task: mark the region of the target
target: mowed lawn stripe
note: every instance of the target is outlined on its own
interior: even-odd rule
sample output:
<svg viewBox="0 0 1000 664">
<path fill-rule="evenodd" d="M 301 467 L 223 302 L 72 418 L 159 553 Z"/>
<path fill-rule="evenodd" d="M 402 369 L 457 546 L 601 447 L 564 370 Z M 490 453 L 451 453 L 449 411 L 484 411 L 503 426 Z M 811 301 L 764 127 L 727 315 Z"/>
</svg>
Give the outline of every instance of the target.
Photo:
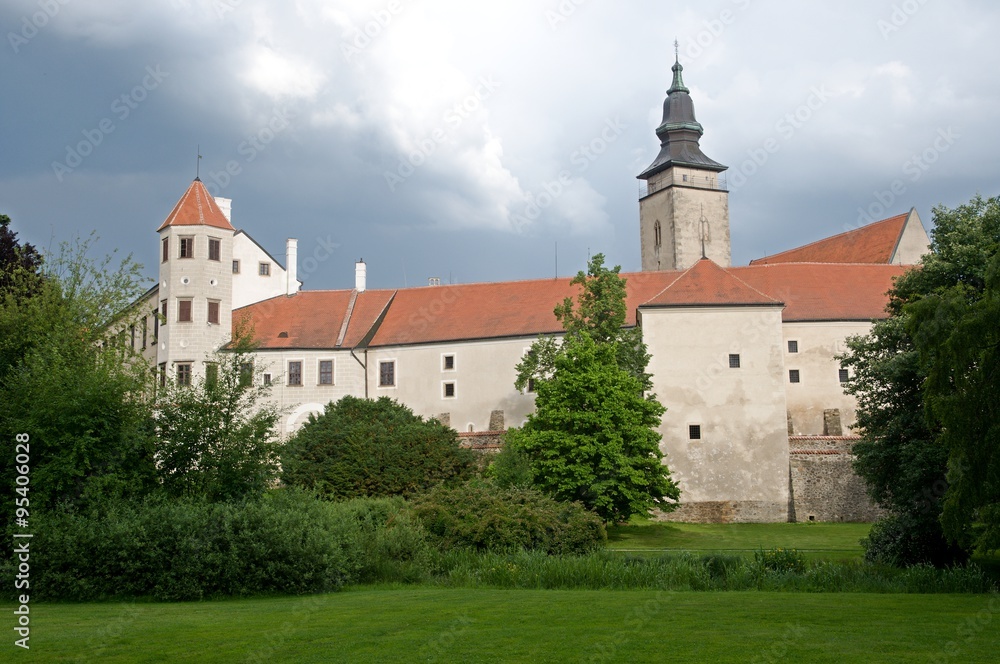
<svg viewBox="0 0 1000 664">
<path fill-rule="evenodd" d="M 575 661 L 688 662 L 809 661 L 928 662 L 935 661 L 992 662 L 1000 648 L 1000 597 L 984 595 L 901 595 L 732 592 L 559 591 L 438 589 L 423 587 L 410 589 L 365 588 L 321 596 L 190 603 L 84 604 L 33 604 L 31 661 L 191 662 L 571 662 Z M 12 643 L 3 648 L 14 656 Z"/>
</svg>

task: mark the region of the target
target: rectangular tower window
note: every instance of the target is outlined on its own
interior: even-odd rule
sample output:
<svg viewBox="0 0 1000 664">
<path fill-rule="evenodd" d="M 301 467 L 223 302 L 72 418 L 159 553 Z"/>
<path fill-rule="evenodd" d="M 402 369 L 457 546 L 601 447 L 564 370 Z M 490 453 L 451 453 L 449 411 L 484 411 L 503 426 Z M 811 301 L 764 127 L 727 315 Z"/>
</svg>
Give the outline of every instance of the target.
<svg viewBox="0 0 1000 664">
<path fill-rule="evenodd" d="M 740 354 L 729 354 L 729 368 L 740 368 L 741 364 L 740 363 Z"/>
<path fill-rule="evenodd" d="M 163 238 L 161 243 L 162 245 L 162 262 L 167 262 L 169 257 L 169 238 Z"/>
<path fill-rule="evenodd" d="M 208 322 L 212 324 L 220 324 L 220 302 L 216 301 L 208 301 Z"/>
<path fill-rule="evenodd" d="M 288 364 L 288 386 L 302 386 L 302 361 L 290 361 Z"/>
<path fill-rule="evenodd" d="M 444 386 L 443 393 L 444 398 L 454 398 L 456 393 L 455 391 L 456 387 L 454 382 L 447 382 L 442 385 Z"/>
<path fill-rule="evenodd" d="M 166 325 L 168 318 L 168 307 L 167 300 L 161 300 L 160 314 L 162 318 L 162 323 Z"/>
<path fill-rule="evenodd" d="M 849 370 L 843 368 L 839 370 L 839 381 L 843 384 L 849 382 Z"/>
<path fill-rule="evenodd" d="M 192 322 L 192 299 L 178 299 L 178 322 Z"/>
<path fill-rule="evenodd" d="M 689 425 L 689 440 L 701 440 L 701 426 L 697 424 Z"/>
<path fill-rule="evenodd" d="M 319 363 L 319 385 L 334 385 L 333 360 L 321 360 Z"/>
<path fill-rule="evenodd" d="M 209 260 L 220 261 L 221 249 L 221 242 L 219 239 L 211 238 L 209 240 Z"/>
<path fill-rule="evenodd" d="M 379 387 L 391 387 L 395 386 L 395 361 L 381 361 L 379 364 Z"/>
<path fill-rule="evenodd" d="M 194 258 L 194 237 L 181 237 L 180 241 L 179 258 Z"/>
<path fill-rule="evenodd" d="M 788 340 L 788 353 L 798 353 L 798 344 L 797 340 Z"/>
<path fill-rule="evenodd" d="M 800 373 L 798 369 L 789 370 L 789 383 L 800 383 Z"/>
<path fill-rule="evenodd" d="M 239 274 L 240 272 L 240 261 L 234 259 L 232 262 L 232 270 L 233 274 Z"/>
<path fill-rule="evenodd" d="M 192 365 L 189 363 L 178 363 L 176 367 L 177 385 L 187 386 L 191 385 L 192 377 Z"/>
</svg>

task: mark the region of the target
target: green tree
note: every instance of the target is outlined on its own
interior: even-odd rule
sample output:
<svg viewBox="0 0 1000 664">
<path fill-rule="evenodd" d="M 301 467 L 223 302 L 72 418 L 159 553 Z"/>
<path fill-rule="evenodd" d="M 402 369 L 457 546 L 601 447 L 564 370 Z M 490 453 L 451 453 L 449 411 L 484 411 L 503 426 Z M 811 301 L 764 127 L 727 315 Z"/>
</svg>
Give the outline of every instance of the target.
<svg viewBox="0 0 1000 664">
<path fill-rule="evenodd" d="M 254 345 L 250 330 L 238 326 L 232 344 L 216 353 L 206 372 L 196 385 L 169 384 L 159 392 L 156 405 L 157 461 L 163 489 L 171 496 L 201 496 L 213 501 L 239 500 L 261 496 L 277 479 L 279 474 L 276 426 L 280 418 L 280 410 L 267 400 L 271 389 L 255 373 L 253 359 Z"/>
<path fill-rule="evenodd" d="M 619 276 L 620 266 L 605 268 L 603 254 L 593 256 L 585 273 L 580 271 L 570 283 L 581 287 L 576 299 L 567 298 L 553 310 L 566 331 L 561 344 L 553 337 L 540 337 L 518 365 L 515 387 L 523 391 L 532 380 L 537 392 L 536 409 L 522 428 L 508 431 L 505 447 L 489 472 L 500 485 L 523 485 L 527 477 L 533 485 L 562 500 L 577 500 L 608 521 L 623 521 L 633 514 L 643 514 L 655 507 L 666 510 L 674 509 L 679 492 L 662 460 L 657 429 L 664 409 L 649 391 L 653 383 L 646 369 L 650 357 L 638 327 L 627 328 L 626 280 Z"/>
<path fill-rule="evenodd" d="M 287 484 L 315 490 L 332 499 L 402 495 L 407 496 L 424 491 L 445 480 L 467 478 L 474 472 L 475 453 L 459 447 L 456 432 L 435 420 L 424 421 L 407 407 L 384 396 L 375 401 L 345 395 L 337 403 L 329 403 L 321 416 L 312 416 L 290 439 L 282 456 L 283 478 Z"/>
<path fill-rule="evenodd" d="M 31 294 L 38 287 L 41 276 L 42 258 L 34 246 L 26 243 L 22 245 L 17 239 L 17 234 L 10 229 L 11 219 L 6 215 L 0 214 L 0 298 L 5 294 L 12 293 L 22 296 Z"/>
<path fill-rule="evenodd" d="M 62 244 L 59 253 L 47 260 L 40 280 L 22 264 L 5 274 L 20 272 L 24 279 L 7 280 L 8 289 L 0 295 L 0 432 L 7 459 L 14 459 L 15 434 L 29 435 L 30 509 L 48 509 L 59 503 L 82 504 L 116 497 L 145 494 L 155 488 L 149 401 L 150 373 L 129 347 L 109 342 L 108 335 L 125 321 L 112 315 L 125 309 L 143 290 L 139 266 L 128 257 L 115 265 L 113 257 L 93 261 L 88 255 L 96 238 Z M 0 481 L 6 487 L 14 487 L 13 464 L 0 464 Z M 13 512 L 7 505 L 14 497 L 5 489 L 4 518 Z"/>
<path fill-rule="evenodd" d="M 864 440 L 855 446 L 855 468 L 865 481 L 874 500 L 891 511 L 892 518 L 873 532 L 867 543 L 871 551 L 881 551 L 896 562 L 934 562 L 941 565 L 962 557 L 966 549 L 988 543 L 989 527 L 974 535 L 975 523 L 987 525 L 998 485 L 989 481 L 996 440 L 981 418 L 997 398 L 990 380 L 991 344 L 997 341 L 986 329 L 1000 320 L 991 302 L 990 286 L 1000 240 L 1000 200 L 977 198 L 955 209 L 935 208 L 931 253 L 924 256 L 919 267 L 899 277 L 890 293 L 889 318 L 874 325 L 871 334 L 849 340 L 849 351 L 841 360 L 853 369 L 856 377 L 848 391 L 859 398 L 858 428 Z M 960 546 L 948 546 L 946 539 Z"/>
</svg>

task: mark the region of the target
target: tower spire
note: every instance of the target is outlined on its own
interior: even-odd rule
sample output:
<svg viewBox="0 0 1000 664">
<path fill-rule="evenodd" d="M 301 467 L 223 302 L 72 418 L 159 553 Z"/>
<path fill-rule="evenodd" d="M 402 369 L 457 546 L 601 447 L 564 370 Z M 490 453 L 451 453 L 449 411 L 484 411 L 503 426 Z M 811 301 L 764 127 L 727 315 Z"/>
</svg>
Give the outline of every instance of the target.
<svg viewBox="0 0 1000 664">
<path fill-rule="evenodd" d="M 200 153 L 200 144 L 198 144 L 196 150 L 197 155 L 196 166 L 196 176 L 195 180 L 200 182 L 200 163 L 202 156 Z"/>
<path fill-rule="evenodd" d="M 671 87 L 667 91 L 668 95 L 679 92 L 689 93 L 689 89 L 684 85 L 682 77 L 683 66 L 679 62 L 679 42 L 675 39 L 674 45 L 675 47 L 675 62 L 671 69 L 673 73 L 673 78 Z"/>
</svg>

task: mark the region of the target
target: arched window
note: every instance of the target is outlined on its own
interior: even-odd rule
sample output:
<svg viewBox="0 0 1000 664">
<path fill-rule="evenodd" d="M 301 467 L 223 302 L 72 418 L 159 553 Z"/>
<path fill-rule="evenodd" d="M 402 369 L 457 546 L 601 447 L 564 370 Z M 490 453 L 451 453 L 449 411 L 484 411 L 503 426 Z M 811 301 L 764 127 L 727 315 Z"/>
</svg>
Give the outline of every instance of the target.
<svg viewBox="0 0 1000 664">
<path fill-rule="evenodd" d="M 654 246 L 658 248 L 661 246 L 661 226 L 659 220 L 654 221 Z"/>
</svg>

